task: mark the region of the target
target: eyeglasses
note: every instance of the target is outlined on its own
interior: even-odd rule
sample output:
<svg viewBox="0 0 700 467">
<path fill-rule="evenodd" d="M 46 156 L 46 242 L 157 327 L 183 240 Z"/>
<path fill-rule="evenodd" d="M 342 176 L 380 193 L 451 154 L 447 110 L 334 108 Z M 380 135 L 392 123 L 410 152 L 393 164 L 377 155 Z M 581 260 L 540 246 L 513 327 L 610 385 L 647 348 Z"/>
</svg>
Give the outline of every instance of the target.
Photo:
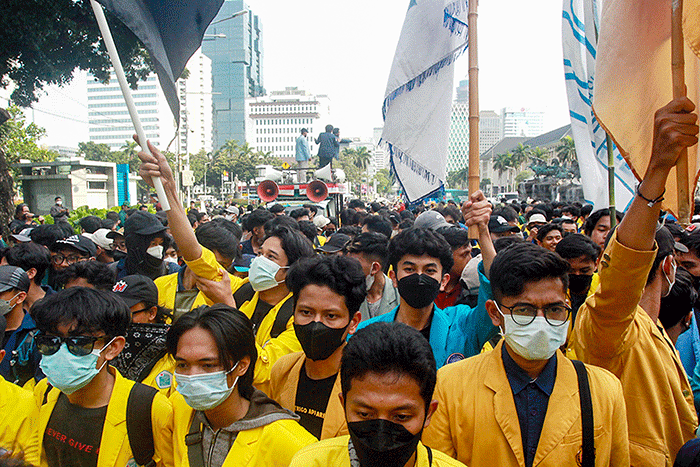
<svg viewBox="0 0 700 467">
<path fill-rule="evenodd" d="M 76 356 L 84 356 L 88 355 L 93 351 L 95 342 L 100 339 L 107 336 L 74 336 L 64 337 L 40 334 L 35 337 L 35 341 L 38 351 L 43 355 L 52 355 L 58 352 L 62 343 L 65 343 L 69 351 Z"/>
<path fill-rule="evenodd" d="M 54 265 L 59 265 L 66 261 L 71 264 L 87 259 L 87 257 L 76 255 L 71 255 L 65 256 L 61 254 L 57 254 L 52 256 L 51 260 Z"/>
<path fill-rule="evenodd" d="M 508 310 L 512 318 L 516 324 L 524 326 L 528 325 L 534 321 L 537 315 L 539 310 L 542 310 L 547 323 L 553 326 L 560 326 L 566 323 L 572 310 L 570 307 L 564 304 L 556 304 L 541 308 L 528 304 L 517 304 L 510 307 L 500 304 L 499 306 Z"/>
<path fill-rule="evenodd" d="M 133 311 L 132 314 L 133 315 L 137 314 L 138 313 L 149 311 L 152 307 L 147 307 L 145 308 Z"/>
</svg>

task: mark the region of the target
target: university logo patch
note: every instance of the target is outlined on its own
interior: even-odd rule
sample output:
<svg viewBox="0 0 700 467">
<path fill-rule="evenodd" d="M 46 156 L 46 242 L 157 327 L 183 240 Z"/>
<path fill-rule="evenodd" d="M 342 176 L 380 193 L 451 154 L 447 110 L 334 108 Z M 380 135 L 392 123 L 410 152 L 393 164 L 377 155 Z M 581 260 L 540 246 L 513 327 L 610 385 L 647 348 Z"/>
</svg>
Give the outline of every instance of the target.
<svg viewBox="0 0 700 467">
<path fill-rule="evenodd" d="M 113 292 L 119 293 L 124 292 L 127 288 L 128 284 L 123 281 L 120 281 L 116 283 L 113 288 Z"/>
<path fill-rule="evenodd" d="M 156 384 L 159 389 L 164 389 L 172 387 L 172 377 L 173 379 L 172 373 L 167 371 L 163 371 L 157 375 L 155 379 Z"/>
<path fill-rule="evenodd" d="M 465 358 L 462 354 L 458 353 L 452 353 L 448 358 L 446 362 L 448 364 L 457 362 L 465 359 Z"/>
</svg>

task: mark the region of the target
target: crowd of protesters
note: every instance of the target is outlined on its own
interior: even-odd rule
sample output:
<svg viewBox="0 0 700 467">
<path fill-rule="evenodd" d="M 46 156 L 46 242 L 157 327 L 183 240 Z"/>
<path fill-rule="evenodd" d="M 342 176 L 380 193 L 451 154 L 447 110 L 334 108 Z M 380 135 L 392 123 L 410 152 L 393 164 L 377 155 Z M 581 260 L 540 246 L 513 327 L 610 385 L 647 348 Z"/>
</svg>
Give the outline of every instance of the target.
<svg viewBox="0 0 700 467">
<path fill-rule="evenodd" d="M 410 205 L 350 200 L 336 219 L 318 205 L 246 207 L 233 203 L 210 210 L 179 204 L 173 172 L 157 147 L 140 153 L 142 179 L 161 178 L 172 210 L 166 212 L 151 198 L 156 214 L 126 205 L 103 218 L 88 215 L 72 225 L 59 197 L 51 211 L 54 224 L 37 222 L 26 205 L 19 205 L 0 256 L 0 465 L 69 466 L 399 466 L 697 466 L 700 445 L 694 441 L 700 405 L 700 223 L 685 228 L 660 209 L 666 180 L 682 149 L 697 143 L 698 130 L 691 101 L 680 98 L 657 112 L 653 154 L 636 196 L 624 215 L 579 204 L 541 201 L 492 204 L 478 191 L 462 202 Z"/>
</svg>

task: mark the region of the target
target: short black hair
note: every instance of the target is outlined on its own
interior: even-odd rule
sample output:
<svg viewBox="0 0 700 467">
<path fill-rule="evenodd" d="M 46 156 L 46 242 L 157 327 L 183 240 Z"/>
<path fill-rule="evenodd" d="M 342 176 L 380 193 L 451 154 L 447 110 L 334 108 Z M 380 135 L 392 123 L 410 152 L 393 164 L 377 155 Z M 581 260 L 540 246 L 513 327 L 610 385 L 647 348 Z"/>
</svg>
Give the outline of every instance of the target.
<svg viewBox="0 0 700 467">
<path fill-rule="evenodd" d="M 34 227 L 30 233 L 30 237 L 33 242 L 48 248 L 54 244 L 58 240 L 64 239 L 74 234 L 72 227 L 67 222 L 59 222 L 55 224 L 45 224 Z"/>
<path fill-rule="evenodd" d="M 455 225 L 456 226 L 447 226 L 439 228 L 437 231 L 440 234 L 445 238 L 450 245 L 453 251 L 470 244 L 469 236 L 468 231 L 460 227 Z"/>
<path fill-rule="evenodd" d="M 342 226 L 350 226 L 355 224 L 355 220 L 356 212 L 354 209 L 347 208 L 340 211 L 340 221 Z"/>
<path fill-rule="evenodd" d="M 401 219 L 406 220 L 414 220 L 415 218 L 414 213 L 407 209 L 404 209 L 404 210 L 400 212 L 400 215 Z"/>
<path fill-rule="evenodd" d="M 371 215 L 364 218 L 362 222 L 362 227 L 366 226 L 369 231 L 379 233 L 384 235 L 388 238 L 391 238 L 393 230 L 391 223 L 387 220 L 381 216 L 377 215 Z"/>
<path fill-rule="evenodd" d="M 274 229 L 266 236 L 266 240 L 271 237 L 275 237 L 279 239 L 282 247 L 287 257 L 288 261 L 287 266 L 290 266 L 300 259 L 306 257 L 313 257 L 315 254 L 313 247 L 305 236 L 300 231 L 283 226 L 279 226 Z"/>
<path fill-rule="evenodd" d="M 442 267 L 442 275 L 449 273 L 454 263 L 451 246 L 442 235 L 429 229 L 415 228 L 411 228 L 402 231 L 390 240 L 388 249 L 389 261 L 395 272 L 398 270 L 398 264 L 402 257 L 410 254 L 418 256 L 425 255 L 438 259 Z"/>
<path fill-rule="evenodd" d="M 495 251 L 499 252 L 509 247 L 514 244 L 518 243 L 522 243 L 525 241 L 521 235 L 517 234 L 518 235 L 510 235 L 503 237 L 498 238 L 493 242 Z"/>
<path fill-rule="evenodd" d="M 101 220 L 101 228 L 102 228 L 110 230 L 118 223 L 118 221 L 113 219 L 107 218 Z"/>
<path fill-rule="evenodd" d="M 242 229 L 236 224 L 223 218 L 217 218 L 199 225 L 195 231 L 195 235 L 199 244 L 212 251 L 216 251 L 221 255 L 233 261 L 239 258 L 240 254 L 239 246 L 242 235 Z"/>
<path fill-rule="evenodd" d="M 80 219 L 79 223 L 80 227 L 88 233 L 93 233 L 97 230 L 102 227 L 102 219 L 96 216 L 91 215 Z"/>
<path fill-rule="evenodd" d="M 299 231 L 308 239 L 313 243 L 317 236 L 317 229 L 315 225 L 312 221 L 303 220 L 298 222 Z"/>
<path fill-rule="evenodd" d="M 38 244 L 31 242 L 17 244 L 4 252 L 4 257 L 9 265 L 22 268 L 25 272 L 32 268 L 36 269 L 36 274 L 33 279 L 35 285 L 40 285 L 44 277 L 46 271 L 51 265 L 51 256 L 48 250 L 44 247 Z"/>
<path fill-rule="evenodd" d="M 72 264 L 68 267 L 58 272 L 56 279 L 56 284 L 60 287 L 64 287 L 71 281 L 82 278 L 96 289 L 107 291 L 111 291 L 115 283 L 115 272 L 107 264 L 94 260 L 92 261 L 80 261 Z"/>
<path fill-rule="evenodd" d="M 692 311 L 694 305 L 698 298 L 698 294 L 694 287 L 692 275 L 682 268 L 676 269 L 675 282 L 668 296 L 661 298 L 659 319 L 666 330 L 678 324 L 682 318 Z"/>
<path fill-rule="evenodd" d="M 600 220 L 602 218 L 610 215 L 610 209 L 599 209 L 588 216 L 584 224 L 583 228 L 585 235 L 590 237 L 596 225 Z M 616 210 L 616 215 L 618 223 L 622 220 L 623 214 Z"/>
<path fill-rule="evenodd" d="M 599 245 L 594 242 L 587 236 L 577 233 L 573 233 L 566 236 L 556 245 L 555 252 L 565 259 L 575 259 L 584 256 L 594 262 L 596 262 L 601 250 Z"/>
<path fill-rule="evenodd" d="M 327 132 L 329 133 L 333 131 L 334 127 L 332 124 L 327 124 L 325 127 L 325 132 Z"/>
<path fill-rule="evenodd" d="M 696 256 L 700 259 L 700 231 L 694 232 L 687 235 L 681 238 L 680 242 L 684 245 Z"/>
<path fill-rule="evenodd" d="M 304 216 L 309 216 L 310 214 L 309 210 L 305 208 L 301 207 L 292 210 L 289 215 L 291 218 L 298 221 L 298 219 Z"/>
<path fill-rule="evenodd" d="M 131 323 L 132 316 L 130 310 L 121 299 L 111 292 L 83 287 L 74 287 L 59 291 L 55 294 L 49 295 L 33 304 L 30 313 L 41 333 L 57 334 L 59 326 L 75 323 L 75 328 L 70 334 L 77 335 L 102 331 L 109 337 L 124 336 Z"/>
<path fill-rule="evenodd" d="M 657 246 L 657 250 L 656 255 L 647 279 L 647 285 L 651 283 L 655 278 L 662 261 L 669 255 L 674 255 L 675 251 L 675 241 L 669 230 L 663 226 L 661 226 L 656 229 L 655 235 L 655 239 Z"/>
<path fill-rule="evenodd" d="M 366 209 L 366 205 L 365 204 L 362 200 L 358 199 L 351 199 L 348 204 L 348 208 L 354 209 L 358 208 L 362 209 Z"/>
<path fill-rule="evenodd" d="M 495 210 L 494 210 L 492 215 L 496 216 L 500 216 L 504 218 L 508 222 L 518 222 L 518 214 L 512 206 L 504 206 L 500 208 Z"/>
<path fill-rule="evenodd" d="M 405 230 L 413 227 L 414 223 L 414 220 L 406 218 L 407 219 L 404 219 L 399 223 L 398 228 L 400 230 Z"/>
<path fill-rule="evenodd" d="M 113 220 L 117 222 L 119 222 L 119 213 L 115 211 L 109 211 L 105 214 L 105 218 L 108 219 Z"/>
<path fill-rule="evenodd" d="M 275 217 L 276 216 L 266 209 L 259 208 L 251 212 L 247 217 L 246 223 L 247 230 L 251 231 L 256 227 L 264 226 L 266 222 Z"/>
<path fill-rule="evenodd" d="M 239 361 L 247 355 L 250 359 L 250 364 L 245 374 L 240 377 L 236 386 L 240 395 L 249 400 L 254 390 L 253 381 L 257 353 L 253 326 L 250 320 L 240 311 L 223 304 L 216 304 L 210 307 L 203 305 L 183 315 L 171 326 L 166 336 L 166 348 L 169 354 L 174 357 L 177 353 L 178 342 L 184 333 L 195 328 L 200 328 L 209 332 L 216 343 L 220 360 L 225 369 L 229 370 Z"/>
<path fill-rule="evenodd" d="M 303 204 L 303 207 L 307 209 L 312 213 L 315 215 L 317 214 L 319 209 L 317 205 L 309 203 L 305 203 L 307 204 Z"/>
<path fill-rule="evenodd" d="M 563 227 L 559 224 L 554 223 L 550 223 L 543 226 L 539 227 L 537 235 L 537 240 L 542 242 L 545 238 L 551 231 L 556 230 L 563 236 Z"/>
<path fill-rule="evenodd" d="M 366 232 L 359 235 L 350 241 L 346 248 L 348 253 L 357 253 L 362 254 L 373 261 L 378 262 L 385 273 L 388 269 L 388 250 L 389 240 L 385 235 L 373 232 Z"/>
<path fill-rule="evenodd" d="M 367 374 L 372 373 L 381 375 L 392 374 L 399 376 L 409 376 L 420 388 L 420 393 L 425 403 L 426 412 L 431 402 L 436 382 L 437 368 L 432 349 L 428 341 L 414 328 L 398 322 L 376 322 L 357 331 L 349 341 L 343 350 L 340 369 L 341 391 L 345 400 L 354 380 L 362 380 Z"/>
<path fill-rule="evenodd" d="M 580 208 L 577 207 L 572 205 L 568 205 L 562 208 L 561 209 L 562 213 L 565 212 L 571 213 L 574 217 L 576 217 L 580 216 L 580 212 L 581 212 Z"/>
<path fill-rule="evenodd" d="M 341 233 L 349 236 L 352 238 L 354 238 L 358 236 L 362 233 L 360 227 L 353 225 L 345 225 L 337 229 L 336 233 Z"/>
<path fill-rule="evenodd" d="M 584 204 L 580 209 L 580 215 L 583 216 L 588 216 L 592 212 L 593 206 L 594 205 L 588 204 Z"/>
<path fill-rule="evenodd" d="M 287 274 L 286 281 L 287 287 L 293 294 L 295 306 L 301 291 L 308 285 L 326 286 L 337 294 L 343 296 L 351 318 L 359 309 L 366 297 L 366 281 L 361 265 L 356 259 L 344 256 L 334 255 L 318 255 L 310 258 L 304 258 L 294 264 Z"/>
<path fill-rule="evenodd" d="M 438 212 L 444 216 L 442 217 L 448 216 L 452 217 L 458 223 L 463 221 L 462 213 L 461 213 L 460 209 L 453 205 L 448 204 L 448 205 L 441 209 L 438 209 Z"/>
<path fill-rule="evenodd" d="M 299 230 L 299 225 L 297 221 L 291 217 L 286 215 L 278 215 L 280 216 L 275 216 L 264 224 L 264 229 L 266 233 L 270 232 L 278 227 L 283 226 L 289 228 L 293 230 Z"/>
<path fill-rule="evenodd" d="M 569 263 L 558 255 L 544 248 L 528 242 L 515 243 L 501 251 L 496 256 L 490 269 L 490 278 L 494 297 L 499 300 L 506 296 L 513 297 L 521 294 L 526 283 L 538 282 L 544 279 L 558 279 L 562 281 L 564 291 L 568 290 L 568 277 Z"/>
</svg>

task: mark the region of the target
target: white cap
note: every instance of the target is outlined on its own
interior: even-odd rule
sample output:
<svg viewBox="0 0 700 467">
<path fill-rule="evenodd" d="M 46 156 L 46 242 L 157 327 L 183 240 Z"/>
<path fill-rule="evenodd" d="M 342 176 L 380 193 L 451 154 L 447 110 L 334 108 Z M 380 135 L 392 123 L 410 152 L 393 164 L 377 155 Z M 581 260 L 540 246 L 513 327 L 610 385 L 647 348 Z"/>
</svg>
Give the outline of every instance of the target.
<svg viewBox="0 0 700 467">
<path fill-rule="evenodd" d="M 95 244 L 103 249 L 112 251 L 112 247 L 113 239 L 106 236 L 112 231 L 108 229 L 102 228 L 97 230 L 92 234 L 90 238 Z"/>
<path fill-rule="evenodd" d="M 319 229 L 324 227 L 330 223 L 330 219 L 320 214 L 316 214 L 318 215 L 314 216 L 313 221 L 314 225 Z"/>
<path fill-rule="evenodd" d="M 536 222 L 544 223 L 548 223 L 544 215 L 539 213 L 534 213 L 530 218 L 528 222 L 528 226 L 529 225 Z"/>
</svg>

